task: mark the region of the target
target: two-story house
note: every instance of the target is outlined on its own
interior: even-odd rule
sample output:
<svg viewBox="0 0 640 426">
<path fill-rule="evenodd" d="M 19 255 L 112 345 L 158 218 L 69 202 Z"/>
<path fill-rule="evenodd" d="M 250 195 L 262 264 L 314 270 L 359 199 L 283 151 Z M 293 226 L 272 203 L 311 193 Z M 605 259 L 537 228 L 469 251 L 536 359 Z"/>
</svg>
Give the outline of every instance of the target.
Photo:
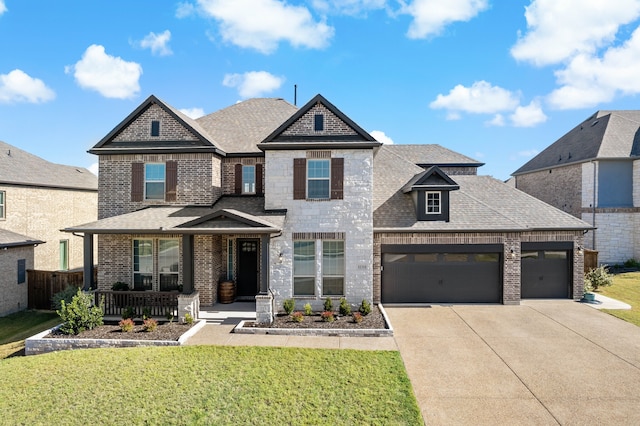
<svg viewBox="0 0 640 426">
<path fill-rule="evenodd" d="M 114 282 L 127 282 L 132 290 L 163 292 L 179 291 L 189 308 L 216 303 L 219 282 L 234 280 L 238 298 L 256 300 L 257 320 L 267 322 L 288 297 L 319 310 L 325 297 L 346 298 L 349 302 L 420 303 L 471 302 L 518 303 L 522 297 L 552 297 L 577 298 L 582 296 L 582 238 L 588 224 L 494 179 L 476 175 L 481 163 L 437 145 L 382 145 L 320 94 L 299 109 L 281 99 L 249 99 L 194 121 L 152 95 L 89 152 L 99 155 L 99 221 L 66 229 L 84 235 L 86 248 L 91 248 L 94 234 L 98 236 L 98 289 L 109 290 Z"/>
<path fill-rule="evenodd" d="M 73 224 L 95 220 L 97 216 L 98 178 L 85 168 L 63 165 L 52 163 L 0 140 L 0 234 L 0 316 L 27 308 L 28 294 L 25 273 L 26 268 L 54 271 L 83 267 L 83 238 L 61 231 Z"/>
<path fill-rule="evenodd" d="M 564 135 L 513 173 L 517 188 L 538 198 L 591 224 L 596 229 L 585 237 L 585 247 L 599 251 L 599 262 L 609 264 L 621 263 L 629 259 L 640 259 L 640 126 L 640 111 L 598 111 Z"/>
</svg>

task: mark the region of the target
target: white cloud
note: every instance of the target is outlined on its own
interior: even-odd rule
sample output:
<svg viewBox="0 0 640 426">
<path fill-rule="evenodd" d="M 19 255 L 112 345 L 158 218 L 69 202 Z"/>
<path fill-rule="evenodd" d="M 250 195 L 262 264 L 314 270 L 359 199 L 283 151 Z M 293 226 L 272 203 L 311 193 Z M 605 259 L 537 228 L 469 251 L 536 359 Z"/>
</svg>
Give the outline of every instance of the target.
<svg viewBox="0 0 640 426">
<path fill-rule="evenodd" d="M 179 111 L 191 118 L 196 119 L 201 117 L 205 115 L 204 111 L 202 108 L 194 107 L 196 108 L 192 108 L 180 109 Z"/>
<path fill-rule="evenodd" d="M 138 63 L 132 62 L 128 62 L 119 57 L 111 56 L 105 53 L 105 48 L 100 45 L 90 45 L 84 53 L 81 60 L 74 65 L 66 67 L 66 73 L 73 71 L 77 84 L 82 88 L 96 91 L 105 97 L 123 99 L 135 97 L 140 92 L 139 79 L 142 73 L 142 68 Z"/>
<path fill-rule="evenodd" d="M 171 32 L 168 29 L 158 35 L 153 32 L 151 32 L 142 40 L 138 43 L 140 47 L 145 48 L 151 48 L 152 54 L 162 56 L 167 56 L 173 53 L 168 44 L 171 38 Z"/>
<path fill-rule="evenodd" d="M 534 100 L 528 106 L 518 106 L 513 113 L 509 117 L 514 127 L 533 127 L 546 121 L 548 117 L 544 113 L 540 105 L 539 101 Z"/>
<path fill-rule="evenodd" d="M 638 69 L 640 69 L 640 28 L 636 28 L 630 39 L 620 46 L 608 49 L 601 57 L 585 54 L 574 57 L 564 69 L 556 71 L 555 76 L 560 87 L 552 92 L 547 99 L 550 105 L 559 109 L 567 109 L 593 107 L 599 103 L 612 101 L 617 94 L 632 95 L 640 93 L 640 78 L 638 78 Z"/>
<path fill-rule="evenodd" d="M 513 57 L 519 60 L 528 61 L 538 65 L 546 65 L 561 62 L 579 53 L 593 53 L 599 48 L 613 42 L 620 26 L 632 22 L 640 16 L 640 0 L 595 1 L 573 0 L 533 0 L 531 4 L 525 8 L 525 14 L 528 30 L 524 36 L 520 36 L 517 42 L 510 51 Z"/>
<path fill-rule="evenodd" d="M 8 10 L 7 9 L 4 0 L 0 0 L 0 15 L 1 15 Z"/>
<path fill-rule="evenodd" d="M 92 163 L 88 168 L 89 171 L 95 175 L 98 176 L 99 172 L 99 163 Z"/>
<path fill-rule="evenodd" d="M 300 6 L 294 6 L 281 1 L 273 0 L 236 0 L 232 1 L 224 0 L 198 0 L 199 5 L 205 14 L 219 21 L 221 34 L 224 40 L 244 48 L 252 48 L 266 54 L 276 50 L 280 42 L 288 42 L 295 47 L 303 47 L 317 49 L 326 47 L 334 33 L 334 29 L 323 22 L 316 22 L 307 8 Z"/>
<path fill-rule="evenodd" d="M 374 130 L 370 132 L 369 132 L 371 136 L 379 142 L 383 143 L 384 144 L 394 144 L 394 141 L 382 131 Z"/>
<path fill-rule="evenodd" d="M 176 9 L 176 14 L 175 16 L 179 19 L 188 17 L 194 15 L 196 11 L 195 7 L 192 3 L 184 2 L 183 3 L 179 3 Z"/>
<path fill-rule="evenodd" d="M 506 125 L 505 120 L 503 115 L 501 114 L 496 114 L 492 119 L 486 122 L 487 125 L 491 126 L 502 127 Z"/>
<path fill-rule="evenodd" d="M 240 96 L 244 98 L 258 97 L 271 92 L 280 88 L 286 78 L 275 76 L 265 71 L 252 71 L 241 74 L 225 74 L 223 81 L 223 85 L 227 87 L 237 88 Z"/>
<path fill-rule="evenodd" d="M 448 95 L 439 94 L 436 99 L 429 104 L 432 109 L 445 109 L 454 112 L 460 111 L 470 113 L 479 113 L 492 114 L 501 111 L 513 110 L 519 103 L 517 95 L 510 91 L 497 86 L 493 86 L 489 83 L 485 81 L 478 81 L 473 83 L 471 87 L 466 87 L 462 85 L 458 85 L 451 89 Z"/>
<path fill-rule="evenodd" d="M 488 7 L 488 0 L 415 0 L 403 8 L 402 12 L 407 13 L 413 16 L 413 22 L 411 23 L 407 34 L 409 38 L 417 39 L 439 34 L 445 26 L 451 23 L 459 21 L 469 21 Z"/>
<path fill-rule="evenodd" d="M 0 103 L 24 102 L 31 103 L 40 103 L 55 99 L 55 93 L 52 89 L 48 88 L 42 80 L 31 77 L 21 70 L 16 69 L 6 74 L 0 74 Z"/>
<path fill-rule="evenodd" d="M 517 155 L 519 157 L 533 157 L 539 153 L 539 151 L 535 149 L 529 149 L 531 150 L 526 150 L 518 152 Z"/>
<path fill-rule="evenodd" d="M 484 158 L 485 156 L 485 154 L 481 152 L 476 152 L 474 155 L 475 158 Z"/>
<path fill-rule="evenodd" d="M 322 13 L 328 13 L 341 14 L 359 17 L 362 17 L 368 10 L 372 10 L 385 8 L 386 4 L 386 0 L 314 0 L 311 2 L 314 9 Z"/>
</svg>

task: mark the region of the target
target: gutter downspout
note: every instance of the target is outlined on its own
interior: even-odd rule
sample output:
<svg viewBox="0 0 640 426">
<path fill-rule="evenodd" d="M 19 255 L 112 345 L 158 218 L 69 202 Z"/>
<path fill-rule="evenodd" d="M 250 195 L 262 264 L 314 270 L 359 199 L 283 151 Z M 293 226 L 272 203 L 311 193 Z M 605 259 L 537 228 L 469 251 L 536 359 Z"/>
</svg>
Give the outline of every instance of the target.
<svg viewBox="0 0 640 426">
<path fill-rule="evenodd" d="M 597 183 L 597 165 L 592 159 L 591 161 L 593 168 L 593 200 L 592 221 L 592 225 L 594 228 L 592 232 L 592 244 L 593 250 L 597 250 L 596 245 L 596 205 Z"/>
</svg>

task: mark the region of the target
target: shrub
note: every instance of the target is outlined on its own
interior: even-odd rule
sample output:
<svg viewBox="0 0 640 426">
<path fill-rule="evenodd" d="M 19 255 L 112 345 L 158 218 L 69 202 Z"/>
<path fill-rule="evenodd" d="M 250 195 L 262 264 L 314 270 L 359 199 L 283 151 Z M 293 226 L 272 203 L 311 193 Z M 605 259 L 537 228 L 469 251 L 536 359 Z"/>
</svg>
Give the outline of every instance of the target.
<svg viewBox="0 0 640 426">
<path fill-rule="evenodd" d="M 186 313 L 184 319 L 185 324 L 191 325 L 192 323 L 193 325 L 194 320 L 193 316 L 189 313 Z"/>
<path fill-rule="evenodd" d="M 640 262 L 632 258 L 627 260 L 624 263 L 624 267 L 629 268 L 640 268 Z"/>
<path fill-rule="evenodd" d="M 588 285 L 594 290 L 598 290 L 599 287 L 604 287 L 609 286 L 613 284 L 613 275 L 609 274 L 607 269 L 607 265 L 603 265 L 599 267 L 586 272 L 584 277 L 585 283 L 585 289 Z"/>
<path fill-rule="evenodd" d="M 359 310 L 360 313 L 365 316 L 371 313 L 371 304 L 365 299 L 363 299 L 360 305 Z"/>
<path fill-rule="evenodd" d="M 355 312 L 352 314 L 353 320 L 356 323 L 360 323 L 363 319 L 363 315 L 359 312 Z"/>
<path fill-rule="evenodd" d="M 149 307 L 143 307 L 142 314 L 142 319 L 145 320 L 151 318 L 151 308 Z"/>
<path fill-rule="evenodd" d="M 92 329 L 103 324 L 103 307 L 101 302 L 100 306 L 94 306 L 92 302 L 92 297 L 88 294 L 83 293 L 81 289 L 78 289 L 76 294 L 68 304 L 63 300 L 61 300 L 61 309 L 56 311 L 63 323 L 59 330 L 65 334 L 78 334 L 83 331 Z"/>
<path fill-rule="evenodd" d="M 313 311 L 311 306 L 310 303 L 306 303 L 304 306 L 304 314 L 308 316 L 312 315 Z"/>
<path fill-rule="evenodd" d="M 332 311 L 333 309 L 333 304 L 332 300 L 328 297 L 327 297 L 324 302 L 324 310 L 327 311 Z"/>
<path fill-rule="evenodd" d="M 295 300 L 291 298 L 289 299 L 285 299 L 283 303 L 283 308 L 287 315 L 290 315 L 293 311 L 295 307 Z"/>
<path fill-rule="evenodd" d="M 127 306 L 122 310 L 122 314 L 121 315 L 123 319 L 132 319 L 136 317 L 135 308 L 131 306 Z"/>
<path fill-rule="evenodd" d="M 156 320 L 152 318 L 148 318 L 148 319 L 143 320 L 143 327 L 144 331 L 148 332 L 152 332 L 156 330 L 158 326 L 158 324 Z"/>
<path fill-rule="evenodd" d="M 70 285 L 63 290 L 53 295 L 51 300 L 53 306 L 56 311 L 61 309 L 61 301 L 64 300 L 68 305 L 72 300 L 75 295 L 76 295 L 79 288 L 75 286 Z"/>
<path fill-rule="evenodd" d="M 302 312 L 298 311 L 291 313 L 291 319 L 296 322 L 301 322 L 304 320 L 304 316 Z"/>
<path fill-rule="evenodd" d="M 129 318 L 120 320 L 119 325 L 121 329 L 122 332 L 130 332 L 132 331 L 134 327 L 134 323 L 132 319 Z"/>
<path fill-rule="evenodd" d="M 335 320 L 334 315 L 332 311 L 325 311 L 321 313 L 321 317 L 324 322 L 332 322 Z"/>
<path fill-rule="evenodd" d="M 117 282 L 112 285 L 112 290 L 115 291 L 127 291 L 129 290 L 129 286 L 127 283 L 123 282 Z"/>
<path fill-rule="evenodd" d="M 341 298 L 340 301 L 339 311 L 340 315 L 345 316 L 347 316 L 351 314 L 351 307 L 348 303 L 346 299 L 347 298 Z"/>
</svg>

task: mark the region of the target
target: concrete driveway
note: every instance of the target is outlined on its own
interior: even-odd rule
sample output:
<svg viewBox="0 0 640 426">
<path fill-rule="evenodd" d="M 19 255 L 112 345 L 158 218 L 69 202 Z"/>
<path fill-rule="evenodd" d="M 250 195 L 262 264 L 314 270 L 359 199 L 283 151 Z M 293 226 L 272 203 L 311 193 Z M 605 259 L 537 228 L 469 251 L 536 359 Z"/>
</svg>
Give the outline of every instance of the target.
<svg viewBox="0 0 640 426">
<path fill-rule="evenodd" d="M 523 302 L 521 306 L 479 305 L 464 305 L 421 307 L 385 307 L 394 328 L 395 337 L 410 378 L 426 424 L 531 424 L 535 425 L 556 424 L 640 424 L 640 328 L 579 303 L 568 300 L 536 300 Z"/>
</svg>

